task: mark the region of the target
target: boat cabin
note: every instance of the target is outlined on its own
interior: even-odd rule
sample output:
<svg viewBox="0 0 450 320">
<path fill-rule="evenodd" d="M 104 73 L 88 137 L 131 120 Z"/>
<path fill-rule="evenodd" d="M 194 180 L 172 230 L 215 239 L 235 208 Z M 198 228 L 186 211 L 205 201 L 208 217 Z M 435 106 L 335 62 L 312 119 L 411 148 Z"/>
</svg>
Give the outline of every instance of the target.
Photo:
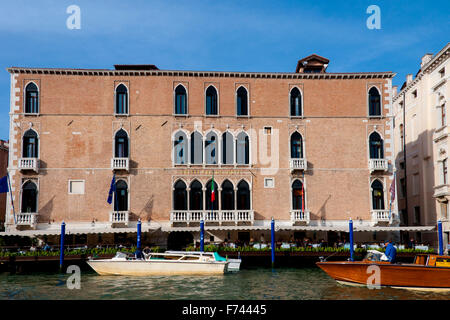
<svg viewBox="0 0 450 320">
<path fill-rule="evenodd" d="M 420 254 L 415 257 L 414 264 L 421 265 L 429 266 L 444 267 L 450 267 L 450 256 L 443 256 L 432 254 Z"/>
</svg>

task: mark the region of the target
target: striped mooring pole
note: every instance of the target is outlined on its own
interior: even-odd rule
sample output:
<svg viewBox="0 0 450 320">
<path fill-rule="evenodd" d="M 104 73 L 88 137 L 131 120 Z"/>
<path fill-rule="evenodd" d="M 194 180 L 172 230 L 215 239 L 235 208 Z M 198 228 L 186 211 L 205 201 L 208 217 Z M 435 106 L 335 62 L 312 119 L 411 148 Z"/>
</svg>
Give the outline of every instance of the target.
<svg viewBox="0 0 450 320">
<path fill-rule="evenodd" d="M 271 223 L 271 257 L 272 267 L 274 267 L 275 259 L 275 222 L 272 216 Z"/>
<path fill-rule="evenodd" d="M 443 255 L 444 250 L 443 249 L 443 236 L 442 227 L 442 223 L 439 219 L 438 222 L 438 232 L 439 250 L 439 255 Z"/>
<path fill-rule="evenodd" d="M 354 254 L 353 237 L 353 222 L 351 218 L 350 217 L 349 224 L 349 228 L 350 252 L 350 260 L 353 261 L 354 261 Z"/>
<path fill-rule="evenodd" d="M 65 222 L 63 221 L 61 225 L 60 243 L 60 270 L 62 270 L 64 261 L 64 246 L 65 228 Z"/>
<path fill-rule="evenodd" d="M 204 223 L 203 218 L 200 222 L 200 251 L 203 252 L 204 252 Z"/>
</svg>

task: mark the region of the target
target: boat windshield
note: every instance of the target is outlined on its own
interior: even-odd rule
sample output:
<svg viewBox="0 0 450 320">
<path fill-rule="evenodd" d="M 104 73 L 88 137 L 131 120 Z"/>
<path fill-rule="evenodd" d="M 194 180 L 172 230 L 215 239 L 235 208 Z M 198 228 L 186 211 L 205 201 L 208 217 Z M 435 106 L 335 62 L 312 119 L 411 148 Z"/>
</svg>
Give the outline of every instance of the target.
<svg viewBox="0 0 450 320">
<path fill-rule="evenodd" d="M 114 255 L 114 259 L 125 259 L 129 256 L 127 255 L 129 254 L 121 252 L 117 252 L 115 256 Z"/>
<path fill-rule="evenodd" d="M 364 260 L 371 261 L 383 261 L 382 258 L 384 254 L 385 253 L 380 252 L 376 250 L 368 250 L 368 251 L 364 259 Z"/>
</svg>

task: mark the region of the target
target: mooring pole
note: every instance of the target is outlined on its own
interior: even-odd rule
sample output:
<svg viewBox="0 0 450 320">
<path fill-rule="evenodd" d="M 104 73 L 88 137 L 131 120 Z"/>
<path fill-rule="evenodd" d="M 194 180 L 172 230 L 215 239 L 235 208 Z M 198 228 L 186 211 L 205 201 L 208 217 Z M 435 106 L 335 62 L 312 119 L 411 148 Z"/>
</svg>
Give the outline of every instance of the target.
<svg viewBox="0 0 450 320">
<path fill-rule="evenodd" d="M 274 267 L 275 259 L 275 222 L 272 216 L 271 223 L 271 257 L 272 267 Z"/>
<path fill-rule="evenodd" d="M 200 251 L 203 252 L 204 252 L 204 223 L 203 218 L 200 222 Z"/>
<path fill-rule="evenodd" d="M 439 255 L 443 255 L 443 239 L 442 224 L 441 220 L 438 220 L 438 232 L 439 250 Z"/>
<path fill-rule="evenodd" d="M 354 254 L 353 237 L 353 223 L 351 218 L 350 217 L 349 224 L 349 229 L 350 247 L 350 260 L 353 261 L 354 261 Z"/>
<path fill-rule="evenodd" d="M 141 220 L 139 219 L 137 223 L 137 250 L 140 251 L 141 247 Z"/>
<path fill-rule="evenodd" d="M 60 270 L 62 270 L 64 261 L 64 246 L 65 228 L 65 222 L 63 221 L 61 225 L 60 243 Z"/>
</svg>

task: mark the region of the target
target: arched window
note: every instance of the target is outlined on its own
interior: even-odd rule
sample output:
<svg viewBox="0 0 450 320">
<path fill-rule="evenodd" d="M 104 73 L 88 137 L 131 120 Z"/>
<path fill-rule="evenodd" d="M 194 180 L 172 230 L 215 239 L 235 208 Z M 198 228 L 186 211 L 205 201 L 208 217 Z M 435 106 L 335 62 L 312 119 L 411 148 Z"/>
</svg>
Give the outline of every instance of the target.
<svg viewBox="0 0 450 320">
<path fill-rule="evenodd" d="M 33 83 L 31 81 L 26 87 L 25 92 L 26 90 L 25 105 L 25 113 L 39 113 L 39 94 L 37 86 Z"/>
<path fill-rule="evenodd" d="M 125 130 L 121 129 L 116 133 L 115 138 L 115 157 L 118 158 L 127 158 L 129 155 L 128 135 Z"/>
<path fill-rule="evenodd" d="M 203 162 L 203 147 L 202 136 L 198 131 L 194 131 L 191 135 L 191 148 L 190 152 L 191 158 L 191 164 L 202 164 Z"/>
<path fill-rule="evenodd" d="M 291 136 L 291 157 L 292 159 L 303 158 L 303 148 L 302 137 L 300 133 L 298 132 L 294 132 Z"/>
<path fill-rule="evenodd" d="M 187 114 L 187 95 L 186 90 L 184 86 L 180 84 L 176 87 L 175 92 L 175 114 L 178 114 L 183 115 Z"/>
<path fill-rule="evenodd" d="M 385 206 L 384 205 L 384 194 L 383 187 L 382 183 L 378 180 L 375 180 L 372 184 L 372 206 L 374 210 L 384 210 Z"/>
<path fill-rule="evenodd" d="M 237 106 L 237 115 L 240 116 L 247 116 L 248 114 L 248 94 L 247 89 L 241 86 L 237 91 L 237 102 L 236 100 Z"/>
<path fill-rule="evenodd" d="M 116 89 L 116 114 L 128 114 L 128 92 L 127 88 L 124 84 L 120 84 Z"/>
<path fill-rule="evenodd" d="M 249 139 L 248 135 L 244 132 L 242 132 L 238 134 L 237 139 L 236 152 L 237 164 L 249 164 Z"/>
<path fill-rule="evenodd" d="M 203 210 L 203 192 L 202 185 L 198 180 L 194 180 L 190 185 L 190 189 L 189 194 L 190 198 L 189 205 L 189 210 Z"/>
<path fill-rule="evenodd" d="M 214 86 L 209 86 L 207 90 L 206 91 L 206 114 L 209 115 L 217 115 L 218 113 L 218 105 L 217 92 Z"/>
<path fill-rule="evenodd" d="M 234 192 L 234 188 L 232 184 L 229 180 L 225 180 L 222 184 L 221 189 L 221 209 L 224 210 L 233 210 L 235 209 L 235 205 L 234 196 L 235 198 Z"/>
<path fill-rule="evenodd" d="M 177 164 L 186 164 L 187 162 L 187 139 L 186 135 L 183 131 L 179 131 L 175 134 L 174 139 L 174 163 Z"/>
<path fill-rule="evenodd" d="M 206 135 L 205 146 L 205 152 L 206 164 L 217 164 L 218 162 L 217 149 L 218 151 L 218 141 L 217 136 L 214 132 L 210 132 Z"/>
<path fill-rule="evenodd" d="M 379 92 L 376 87 L 372 87 L 369 91 L 369 98 L 368 96 L 369 102 L 369 116 L 380 116 L 381 114 L 381 100 Z"/>
<path fill-rule="evenodd" d="M 212 192 L 211 188 L 212 182 L 211 180 L 206 184 L 206 188 L 205 197 L 206 197 L 205 202 L 206 206 L 206 210 L 218 210 L 218 190 L 216 182 L 214 182 L 214 192 L 215 194 L 214 201 L 211 201 L 211 196 Z"/>
<path fill-rule="evenodd" d="M 371 159 L 382 159 L 384 158 L 383 145 L 383 141 L 380 136 L 377 132 L 373 132 L 370 136 L 369 138 L 370 158 Z"/>
<path fill-rule="evenodd" d="M 300 180 L 295 180 L 292 184 L 292 201 L 293 201 L 292 205 L 292 209 L 295 210 L 304 210 L 305 208 L 304 204 L 305 202 L 305 198 L 303 184 Z"/>
<path fill-rule="evenodd" d="M 114 204 L 114 211 L 128 211 L 128 188 L 127 183 L 123 180 L 118 180 L 116 184 L 116 188 Z"/>
<path fill-rule="evenodd" d="M 290 112 L 291 116 L 302 116 L 302 99 L 300 90 L 296 87 L 295 87 L 291 90 L 290 95 Z"/>
<path fill-rule="evenodd" d="M 244 180 L 242 180 L 238 183 L 237 188 L 237 210 L 250 210 L 250 191 L 248 183 Z"/>
<path fill-rule="evenodd" d="M 21 212 L 24 213 L 36 213 L 37 211 L 37 187 L 35 183 L 31 181 L 27 181 L 22 187 L 22 199 Z"/>
<path fill-rule="evenodd" d="M 175 184 L 174 186 L 173 195 L 173 206 L 174 210 L 187 210 L 187 194 L 186 185 L 182 180 L 178 180 Z"/>
<path fill-rule="evenodd" d="M 30 129 L 25 132 L 25 133 L 23 137 L 23 158 L 38 158 L 39 145 L 39 142 L 37 134 L 34 130 Z"/>
<path fill-rule="evenodd" d="M 233 164 L 234 162 L 234 139 L 233 135 L 229 132 L 226 132 L 222 134 L 222 163 L 225 164 Z"/>
</svg>

